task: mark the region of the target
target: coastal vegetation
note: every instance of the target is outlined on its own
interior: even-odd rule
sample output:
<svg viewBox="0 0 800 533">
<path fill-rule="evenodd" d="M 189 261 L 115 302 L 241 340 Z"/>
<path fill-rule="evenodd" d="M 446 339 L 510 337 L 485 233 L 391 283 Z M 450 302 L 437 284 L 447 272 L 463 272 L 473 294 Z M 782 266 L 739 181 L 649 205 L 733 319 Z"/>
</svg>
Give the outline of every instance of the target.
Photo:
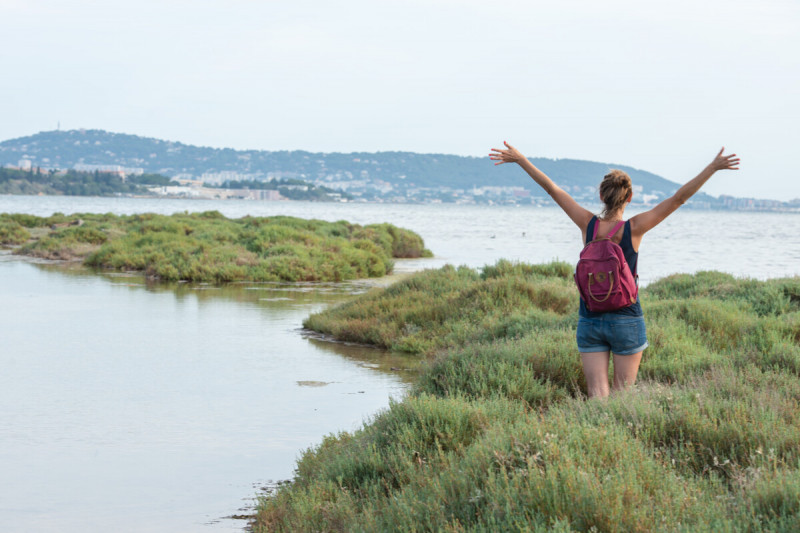
<svg viewBox="0 0 800 533">
<path fill-rule="evenodd" d="M 124 177 L 118 173 L 99 171 L 88 172 L 73 170 L 59 171 L 36 168 L 25 170 L 10 168 L 0 168 L 0 194 L 25 195 L 115 196 L 153 196 L 158 195 L 150 188 L 180 185 L 168 177 L 158 174 L 132 174 Z M 255 180 L 229 181 L 211 189 L 262 190 L 277 190 L 283 199 L 306 201 L 332 201 L 342 199 L 353 199 L 348 194 L 301 180 L 293 179 L 273 179 L 262 181 Z"/>
<path fill-rule="evenodd" d="M 389 224 L 356 225 L 344 221 L 330 222 L 282 216 L 228 219 L 215 210 L 201 213 L 165 215 L 147 214 L 120 216 L 109 214 L 55 214 L 46 218 L 23 214 L 0 214 L 0 245 L 14 246 L 14 253 L 49 259 L 82 261 L 85 265 L 96 268 L 145 272 L 150 278 L 168 281 L 228 282 L 233 281 L 335 281 L 382 276 L 392 271 L 393 258 L 411 258 L 431 255 L 418 234 Z"/>
<path fill-rule="evenodd" d="M 261 500 L 254 525 L 255 531 L 793 531 L 800 529 L 800 277 L 757 281 L 715 272 L 668 276 L 641 290 L 650 344 L 643 357 L 639 384 L 606 400 L 585 400 L 586 387 L 575 345 L 577 293 L 571 280 L 572 266 L 562 263 L 531 265 L 502 261 L 479 270 L 448 266 L 419 273 L 383 289 L 377 289 L 306 319 L 305 326 L 343 340 L 362 342 L 419 355 L 428 361 L 408 394 L 355 431 L 331 435 L 301 456 L 294 479 Z"/>
<path fill-rule="evenodd" d="M 153 186 L 166 185 L 170 183 L 170 178 L 156 174 L 131 175 L 123 179 L 119 174 L 104 172 L 86 172 L 71 170 L 60 172 L 50 171 L 33 168 L 29 170 L 24 170 L 0 168 L 0 194 L 6 194 L 96 196 L 109 196 L 123 194 L 133 195 L 150 194 L 147 187 Z"/>
</svg>

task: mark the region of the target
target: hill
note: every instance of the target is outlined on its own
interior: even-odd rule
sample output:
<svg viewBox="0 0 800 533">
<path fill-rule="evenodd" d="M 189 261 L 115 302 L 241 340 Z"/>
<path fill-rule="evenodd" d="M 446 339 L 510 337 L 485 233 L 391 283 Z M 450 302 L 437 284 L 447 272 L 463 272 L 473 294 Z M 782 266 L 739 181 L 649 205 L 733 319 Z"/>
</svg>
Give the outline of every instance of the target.
<svg viewBox="0 0 800 533">
<path fill-rule="evenodd" d="M 349 192 L 367 199 L 381 198 L 391 200 L 414 198 L 456 201 L 461 193 L 470 192 L 475 196 L 511 195 L 515 188 L 517 199 L 544 195 L 534 183 L 512 167 L 495 167 L 488 158 L 405 152 L 316 153 L 301 151 L 240 150 L 193 146 L 182 143 L 97 130 L 43 131 L 33 135 L 0 142 L 0 165 L 16 165 L 22 160 L 29 160 L 32 167 L 67 169 L 89 165 L 117 165 L 172 177 L 193 177 L 211 183 L 239 180 L 266 180 L 278 178 L 297 178 Z M 531 161 L 577 197 L 596 198 L 596 185 L 609 168 L 620 168 L 629 173 L 637 186 L 641 186 L 640 193 L 661 197 L 674 191 L 679 185 L 652 173 L 622 165 L 579 160 L 531 157 Z"/>
</svg>

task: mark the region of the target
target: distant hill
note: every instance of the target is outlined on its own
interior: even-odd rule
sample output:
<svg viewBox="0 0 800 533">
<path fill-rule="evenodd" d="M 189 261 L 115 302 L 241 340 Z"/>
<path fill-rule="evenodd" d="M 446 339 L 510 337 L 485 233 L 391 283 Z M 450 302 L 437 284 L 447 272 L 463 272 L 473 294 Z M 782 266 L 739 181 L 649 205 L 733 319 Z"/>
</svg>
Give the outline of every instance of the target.
<svg viewBox="0 0 800 533">
<path fill-rule="evenodd" d="M 314 153 L 303 151 L 240 150 L 192 146 L 181 143 L 98 130 L 47 131 L 0 143 L 0 165 L 17 165 L 21 159 L 29 159 L 33 167 L 54 168 L 72 168 L 78 165 L 118 165 L 172 177 L 189 175 L 199 178 L 205 175 L 228 175 L 233 179 L 299 178 L 322 183 L 365 183 L 397 191 L 424 188 L 470 189 L 474 187 L 511 187 L 527 189 L 535 197 L 543 194 L 536 184 L 517 169 L 510 166 L 495 167 L 488 157 L 466 157 L 453 155 L 398 152 Z M 610 168 L 620 168 L 629 173 L 636 185 L 642 186 L 642 192 L 663 197 L 676 189 L 679 185 L 652 173 L 622 165 L 570 159 L 551 159 L 532 157 L 532 162 L 550 176 L 560 185 L 575 193 L 596 195 L 596 186 Z"/>
</svg>

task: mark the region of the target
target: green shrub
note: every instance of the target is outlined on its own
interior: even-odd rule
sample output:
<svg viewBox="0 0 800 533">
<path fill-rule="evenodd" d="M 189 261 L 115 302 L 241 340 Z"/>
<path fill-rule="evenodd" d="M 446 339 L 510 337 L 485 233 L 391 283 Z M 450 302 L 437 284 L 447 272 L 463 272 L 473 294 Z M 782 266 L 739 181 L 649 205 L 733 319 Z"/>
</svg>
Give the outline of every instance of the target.
<svg viewBox="0 0 800 533">
<path fill-rule="evenodd" d="M 571 281 L 564 279 L 559 264 L 528 270 L 522 264 L 507 269 L 508 262 L 499 262 L 494 269 L 484 268 L 484 276 L 469 268 L 446 266 L 440 269 L 421 272 L 394 284 L 385 290 L 371 292 L 342 305 L 310 316 L 304 323 L 305 327 L 336 336 L 344 340 L 371 343 L 382 347 L 414 353 L 429 354 L 444 348 L 461 346 L 469 342 L 482 342 L 524 334 L 529 327 L 561 325 L 565 316 L 574 312 L 576 291 Z"/>
<path fill-rule="evenodd" d="M 375 290 L 308 318 L 305 326 L 340 337 L 429 356 L 408 396 L 356 433 L 332 436 L 300 458 L 296 479 L 259 503 L 255 531 L 796 531 L 800 525 L 800 375 L 800 279 L 741 280 L 716 272 L 671 276 L 642 290 L 650 347 L 645 351 L 640 370 L 641 384 L 603 400 L 584 401 L 585 384 L 575 340 L 577 298 L 568 264 L 532 265 L 501 261 L 480 271 L 449 266 L 414 275 L 383 290 Z"/>
<path fill-rule="evenodd" d="M 574 266 L 568 263 L 557 261 L 541 264 L 532 264 L 508 261 L 509 260 L 501 259 L 494 265 L 486 265 L 481 270 L 481 275 L 482 279 L 501 278 L 512 276 L 519 276 L 527 278 L 538 277 L 555 277 L 569 280 L 573 279 Z"/>
<path fill-rule="evenodd" d="M 718 272 L 699 272 L 695 275 L 679 274 L 669 276 L 649 285 L 645 291 L 648 296 L 660 299 L 696 299 L 700 298 L 717 301 L 734 302 L 746 307 L 760 316 L 769 315 L 779 315 L 786 312 L 800 310 L 800 278 L 778 280 L 762 281 L 735 278 L 731 275 Z"/>
<path fill-rule="evenodd" d="M 47 225 L 46 219 L 32 215 L 17 213 L 12 214 L 4 213 L 0 215 L 0 220 L 10 220 L 26 228 L 32 228 Z"/>
<path fill-rule="evenodd" d="M 70 227 L 59 230 L 52 237 L 65 242 L 72 242 L 94 244 L 102 244 L 108 240 L 108 236 L 102 231 L 93 227 L 87 226 L 79 226 L 75 227 Z"/>
<path fill-rule="evenodd" d="M 18 245 L 27 242 L 31 237 L 30 232 L 18 222 L 12 219 L 0 218 L 0 245 Z"/>
<path fill-rule="evenodd" d="M 422 240 L 415 234 L 387 224 L 364 227 L 341 221 L 333 223 L 287 217 L 228 219 L 215 210 L 197 214 L 182 213 L 170 216 L 151 214 L 124 216 L 83 214 L 69 216 L 57 214 L 47 218 L 29 217 L 19 219 L 32 227 L 53 227 L 52 231 L 17 251 L 21 253 L 56 259 L 83 258 L 86 265 L 97 268 L 142 271 L 152 278 L 170 281 L 184 280 L 220 283 L 230 281 L 337 281 L 386 275 L 393 269 L 392 252 L 402 253 L 403 257 L 423 255 Z M 83 225 L 62 227 L 80 219 Z M 11 218 L 3 224 L 20 224 Z M 418 245 L 418 253 L 409 250 Z M 20 236 L 24 230 L 21 226 L 17 230 Z"/>
<path fill-rule="evenodd" d="M 543 415 L 522 411 L 512 402 L 500 399 L 466 402 L 458 398 L 438 400 L 422 395 L 394 404 L 361 431 L 327 438 L 318 448 L 309 450 L 299 462 L 295 481 L 261 502 L 255 531 L 564 531 L 649 531 L 653 529 L 707 531 L 732 527 L 719 487 L 702 479 L 681 476 L 656 457 L 622 425 L 572 416 L 571 409 L 555 410 Z"/>
</svg>

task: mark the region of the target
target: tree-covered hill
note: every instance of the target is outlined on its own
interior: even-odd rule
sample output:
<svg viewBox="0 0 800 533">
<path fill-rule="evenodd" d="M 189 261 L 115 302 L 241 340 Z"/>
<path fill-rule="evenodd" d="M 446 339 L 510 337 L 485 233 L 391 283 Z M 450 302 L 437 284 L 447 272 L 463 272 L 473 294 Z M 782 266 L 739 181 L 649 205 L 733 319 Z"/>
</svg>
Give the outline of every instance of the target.
<svg viewBox="0 0 800 533">
<path fill-rule="evenodd" d="M 264 179 L 272 177 L 299 178 L 315 181 L 384 183 L 402 189 L 411 187 L 465 189 L 488 186 L 525 188 L 537 195 L 541 192 L 534 183 L 512 167 L 495 167 L 487 157 L 468 157 L 452 155 L 397 152 L 314 153 L 303 151 L 240 150 L 193 146 L 175 142 L 96 130 L 47 131 L 0 142 L 0 165 L 15 165 L 22 159 L 29 159 L 34 167 L 53 168 L 71 168 L 78 164 L 117 165 L 142 169 L 146 172 L 174 176 L 185 173 L 198 177 L 208 173 L 232 172 L 249 179 Z M 644 193 L 667 194 L 676 189 L 678 185 L 652 173 L 622 165 L 570 159 L 551 159 L 532 157 L 532 161 L 561 185 L 577 191 L 595 187 L 609 168 L 620 168 L 629 173 L 637 185 L 641 185 Z"/>
</svg>

